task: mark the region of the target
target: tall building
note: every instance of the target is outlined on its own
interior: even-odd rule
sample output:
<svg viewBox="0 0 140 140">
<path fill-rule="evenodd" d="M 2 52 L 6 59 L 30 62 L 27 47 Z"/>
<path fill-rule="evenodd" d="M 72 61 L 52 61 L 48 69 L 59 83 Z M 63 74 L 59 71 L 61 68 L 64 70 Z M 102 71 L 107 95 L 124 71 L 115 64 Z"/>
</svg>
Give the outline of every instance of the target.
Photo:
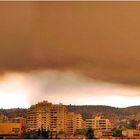
<svg viewBox="0 0 140 140">
<path fill-rule="evenodd" d="M 75 116 L 74 112 L 69 112 L 68 111 L 67 116 L 66 127 L 67 125 L 66 132 L 68 134 L 73 134 L 74 133 L 76 129 L 76 125 Z"/>
<path fill-rule="evenodd" d="M 83 120 L 81 114 L 72 112 L 67 112 L 67 120 L 66 127 L 67 125 L 66 132 L 68 134 L 74 134 L 74 132 L 78 129 L 82 129 L 83 127 L 82 128 L 83 124 Z"/>
<path fill-rule="evenodd" d="M 41 102 L 37 103 L 39 104 L 33 105 L 28 109 L 27 114 L 27 129 L 28 131 L 32 130 L 36 130 L 37 131 L 38 129 L 42 129 L 42 128 L 47 130 L 48 129 L 54 132 L 56 132 L 65 131 L 66 127 L 66 113 L 67 111 L 65 106 L 61 104 L 55 105 L 46 101 Z"/>
<path fill-rule="evenodd" d="M 76 125 L 76 129 L 83 129 L 83 119 L 81 114 L 77 113 L 75 113 Z"/>
<path fill-rule="evenodd" d="M 86 128 L 93 128 L 95 130 L 110 130 L 111 128 L 111 124 L 109 120 L 109 119 L 104 118 L 100 116 L 97 116 L 93 119 L 86 119 Z"/>
<path fill-rule="evenodd" d="M 49 125 L 49 129 L 54 132 L 65 132 L 66 128 L 66 113 L 67 111 L 65 106 L 61 104 L 57 105 L 52 105 L 50 111 L 50 118 L 49 116 L 50 120 L 49 118 L 50 123 Z"/>
<path fill-rule="evenodd" d="M 50 109 L 52 105 L 52 104 L 46 101 L 42 101 L 44 102 L 41 102 L 35 105 L 33 105 L 28 109 L 27 114 L 27 129 L 28 131 L 32 130 L 36 130 L 37 132 L 37 130 L 42 128 L 47 129 L 49 126 L 49 117 Z"/>
</svg>

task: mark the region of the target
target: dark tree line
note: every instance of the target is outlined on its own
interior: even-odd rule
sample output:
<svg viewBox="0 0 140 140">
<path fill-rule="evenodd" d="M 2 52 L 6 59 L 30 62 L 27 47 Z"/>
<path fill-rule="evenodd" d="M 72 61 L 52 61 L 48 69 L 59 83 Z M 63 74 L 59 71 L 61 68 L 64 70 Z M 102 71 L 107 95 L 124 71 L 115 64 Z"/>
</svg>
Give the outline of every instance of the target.
<svg viewBox="0 0 140 140">
<path fill-rule="evenodd" d="M 48 130 L 41 128 L 42 129 L 38 129 L 38 131 L 31 131 L 24 133 L 22 137 L 28 139 L 53 139 L 53 135 L 51 130 L 50 132 L 49 128 Z M 57 133 L 55 137 L 56 139 L 57 137 Z"/>
</svg>

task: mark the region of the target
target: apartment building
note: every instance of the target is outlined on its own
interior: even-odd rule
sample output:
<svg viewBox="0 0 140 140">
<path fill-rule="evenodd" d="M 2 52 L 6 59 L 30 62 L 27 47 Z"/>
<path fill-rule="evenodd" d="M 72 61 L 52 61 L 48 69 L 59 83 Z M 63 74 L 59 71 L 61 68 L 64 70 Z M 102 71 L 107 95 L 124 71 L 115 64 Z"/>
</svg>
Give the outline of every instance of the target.
<svg viewBox="0 0 140 140">
<path fill-rule="evenodd" d="M 65 132 L 66 128 L 66 115 L 67 111 L 65 106 L 61 104 L 57 105 L 52 105 L 50 111 L 50 115 L 49 119 L 50 117 L 49 122 L 50 122 L 49 125 L 49 129 L 54 132 L 59 132 L 57 133 L 61 132 Z"/>
<path fill-rule="evenodd" d="M 66 127 L 67 125 L 66 132 L 68 134 L 73 134 L 74 133 L 76 129 L 76 125 L 75 116 L 74 112 L 69 112 L 68 111 L 67 116 Z"/>
<path fill-rule="evenodd" d="M 83 119 L 81 114 L 77 113 L 75 113 L 76 125 L 76 129 L 83 129 Z"/>
<path fill-rule="evenodd" d="M 91 119 L 86 119 L 86 128 L 93 128 L 95 130 L 110 130 L 111 128 L 111 124 L 109 120 L 110 119 L 107 119 L 101 116 L 96 116 L 95 118 Z"/>
<path fill-rule="evenodd" d="M 65 131 L 66 129 L 66 113 L 67 111 L 65 106 L 61 104 L 55 105 L 46 101 L 41 102 L 37 103 L 39 104 L 33 105 L 28 109 L 27 114 L 27 130 L 30 131 L 30 130 L 34 130 L 38 131 L 38 129 L 42 129 L 42 128 L 47 130 L 48 129 L 52 131 L 53 132 Z"/>
<path fill-rule="evenodd" d="M 83 127 L 83 120 L 81 114 L 72 112 L 67 112 L 67 120 L 66 127 L 67 125 L 66 132 L 68 134 L 74 134 L 74 132 L 78 129 L 82 129 Z"/>
<path fill-rule="evenodd" d="M 50 109 L 52 105 L 52 104 L 47 101 L 44 101 L 42 102 L 37 103 L 39 104 L 33 105 L 28 109 L 27 114 L 27 129 L 28 131 L 32 130 L 36 130 L 37 131 L 39 129 L 44 128 L 42 129 L 47 129 L 49 126 L 50 121 L 49 123 L 50 116 L 49 118 L 50 113 Z"/>
</svg>

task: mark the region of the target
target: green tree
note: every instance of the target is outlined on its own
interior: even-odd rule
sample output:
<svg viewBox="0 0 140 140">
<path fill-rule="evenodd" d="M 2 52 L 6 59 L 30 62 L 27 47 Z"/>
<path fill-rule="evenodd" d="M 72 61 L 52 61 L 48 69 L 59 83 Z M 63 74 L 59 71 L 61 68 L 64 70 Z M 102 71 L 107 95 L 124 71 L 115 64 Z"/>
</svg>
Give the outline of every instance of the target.
<svg viewBox="0 0 140 140">
<path fill-rule="evenodd" d="M 113 136 L 116 137 L 122 137 L 122 129 L 116 129 L 116 128 L 112 130 Z"/>
</svg>

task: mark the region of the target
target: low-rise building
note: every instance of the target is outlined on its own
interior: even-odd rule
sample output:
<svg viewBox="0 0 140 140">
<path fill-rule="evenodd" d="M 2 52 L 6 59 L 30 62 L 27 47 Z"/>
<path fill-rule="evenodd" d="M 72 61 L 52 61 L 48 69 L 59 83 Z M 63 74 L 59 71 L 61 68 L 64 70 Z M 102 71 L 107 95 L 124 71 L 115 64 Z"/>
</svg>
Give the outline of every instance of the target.
<svg viewBox="0 0 140 140">
<path fill-rule="evenodd" d="M 8 117 L 1 113 L 0 114 L 0 122 L 9 122 L 9 121 Z"/>
<path fill-rule="evenodd" d="M 12 123 L 2 122 L 4 123 L 0 123 L 0 137 L 11 138 L 16 138 L 20 137 L 21 133 L 22 135 L 21 123 Z"/>
<path fill-rule="evenodd" d="M 110 130 L 94 130 L 94 136 L 97 138 L 111 138 L 112 136 L 112 131 Z"/>
<path fill-rule="evenodd" d="M 94 117 L 96 118 L 90 119 L 86 119 L 86 128 L 93 128 L 95 130 L 110 130 L 111 128 L 111 122 L 109 121 L 110 120 L 103 117 L 99 116 Z"/>
<path fill-rule="evenodd" d="M 11 117 L 10 122 L 15 123 L 21 123 L 21 128 L 24 133 L 26 130 L 26 119 L 22 117 L 14 117 L 16 118 L 12 118 Z"/>
<path fill-rule="evenodd" d="M 123 136 L 129 138 L 136 138 L 140 139 L 140 130 L 132 129 L 125 129 L 127 130 L 123 130 L 122 133 Z"/>
</svg>

